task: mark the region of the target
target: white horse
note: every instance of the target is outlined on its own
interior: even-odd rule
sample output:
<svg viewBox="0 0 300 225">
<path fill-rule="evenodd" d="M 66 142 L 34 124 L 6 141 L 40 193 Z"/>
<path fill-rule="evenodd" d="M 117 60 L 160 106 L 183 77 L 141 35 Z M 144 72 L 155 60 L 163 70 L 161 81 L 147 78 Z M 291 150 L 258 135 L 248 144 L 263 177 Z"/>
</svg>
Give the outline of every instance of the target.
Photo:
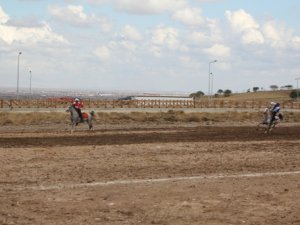
<svg viewBox="0 0 300 225">
<path fill-rule="evenodd" d="M 263 120 L 257 125 L 257 129 L 262 128 L 264 129 L 265 133 L 267 133 L 271 132 L 271 130 L 275 128 L 277 124 L 278 125 L 283 119 L 283 116 L 280 112 L 279 114 L 275 116 L 274 120 L 271 123 L 271 115 L 268 111 L 266 115 L 265 113 Z"/>
<path fill-rule="evenodd" d="M 277 113 L 279 114 L 275 115 L 274 119 L 272 122 L 270 118 L 270 121 L 267 127 L 266 133 L 272 132 L 270 131 L 275 128 L 277 124 L 278 125 L 283 119 L 283 115 L 281 113 Z"/>
<path fill-rule="evenodd" d="M 78 113 L 74 107 L 73 105 L 70 105 L 66 111 L 69 112 L 70 112 L 70 116 L 72 128 L 71 131 L 72 132 L 74 131 L 76 126 L 81 122 L 80 119 L 80 117 Z M 88 113 L 87 112 L 83 112 L 82 114 L 83 118 L 83 122 L 87 122 L 89 126 L 89 130 L 92 130 L 93 128 L 93 120 L 95 115 L 94 111 L 92 111 Z"/>
</svg>

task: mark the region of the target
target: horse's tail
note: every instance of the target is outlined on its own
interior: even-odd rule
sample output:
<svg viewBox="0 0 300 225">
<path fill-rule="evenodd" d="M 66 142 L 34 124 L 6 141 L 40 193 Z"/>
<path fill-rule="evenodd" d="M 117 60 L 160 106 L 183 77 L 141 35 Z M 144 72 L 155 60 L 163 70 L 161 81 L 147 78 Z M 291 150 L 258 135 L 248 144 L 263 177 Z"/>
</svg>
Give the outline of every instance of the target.
<svg viewBox="0 0 300 225">
<path fill-rule="evenodd" d="M 95 116 L 95 112 L 93 111 L 92 111 L 87 114 L 89 114 L 88 117 L 87 121 L 89 126 L 90 131 L 92 128 L 93 130 L 93 121 Z"/>
<path fill-rule="evenodd" d="M 283 120 L 284 117 L 283 116 L 280 112 L 278 116 L 280 120 Z"/>
</svg>

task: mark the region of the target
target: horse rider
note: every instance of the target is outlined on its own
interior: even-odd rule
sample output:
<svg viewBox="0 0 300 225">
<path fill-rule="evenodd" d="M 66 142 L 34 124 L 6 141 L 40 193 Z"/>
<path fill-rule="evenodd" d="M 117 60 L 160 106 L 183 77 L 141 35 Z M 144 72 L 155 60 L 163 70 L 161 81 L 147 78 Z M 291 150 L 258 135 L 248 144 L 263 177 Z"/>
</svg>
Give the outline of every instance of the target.
<svg viewBox="0 0 300 225">
<path fill-rule="evenodd" d="M 76 97 L 73 102 L 73 104 L 72 104 L 75 109 L 77 112 L 80 118 L 80 122 L 83 122 L 83 118 L 81 110 L 82 107 L 83 109 L 83 104 L 80 100 L 80 99 Z"/>
<path fill-rule="evenodd" d="M 280 103 L 272 102 L 271 103 L 271 108 L 270 110 L 271 114 L 271 118 L 269 123 L 270 125 L 278 118 L 280 110 Z"/>
</svg>

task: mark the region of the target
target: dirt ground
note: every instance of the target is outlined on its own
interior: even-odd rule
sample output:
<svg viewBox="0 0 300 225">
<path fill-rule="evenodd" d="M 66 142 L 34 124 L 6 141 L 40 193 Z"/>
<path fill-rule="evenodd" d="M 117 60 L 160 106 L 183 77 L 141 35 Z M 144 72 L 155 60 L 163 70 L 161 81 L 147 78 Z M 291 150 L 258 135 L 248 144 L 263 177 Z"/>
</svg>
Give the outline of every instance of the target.
<svg viewBox="0 0 300 225">
<path fill-rule="evenodd" d="M 95 131 L 90 132 L 81 127 L 72 134 L 66 129 L 39 127 L 1 127 L 0 132 L 0 224 L 105 224 L 118 224 L 202 225 L 242 225 L 300 225 L 300 126 L 280 126 L 269 135 L 251 125 L 235 126 L 209 125 L 194 126 L 164 125 L 141 126 L 136 125 L 98 127 Z"/>
</svg>

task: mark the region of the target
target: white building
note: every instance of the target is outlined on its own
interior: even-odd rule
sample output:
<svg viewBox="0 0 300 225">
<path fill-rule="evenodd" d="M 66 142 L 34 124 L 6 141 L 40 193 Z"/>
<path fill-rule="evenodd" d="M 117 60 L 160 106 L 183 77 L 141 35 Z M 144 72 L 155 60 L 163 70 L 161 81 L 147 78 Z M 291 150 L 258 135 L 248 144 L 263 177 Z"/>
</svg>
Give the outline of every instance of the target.
<svg viewBox="0 0 300 225">
<path fill-rule="evenodd" d="M 173 101 L 193 101 L 193 98 L 189 97 L 173 96 L 132 96 L 131 99 L 134 100 L 160 100 L 164 101 L 168 100 Z"/>
</svg>

